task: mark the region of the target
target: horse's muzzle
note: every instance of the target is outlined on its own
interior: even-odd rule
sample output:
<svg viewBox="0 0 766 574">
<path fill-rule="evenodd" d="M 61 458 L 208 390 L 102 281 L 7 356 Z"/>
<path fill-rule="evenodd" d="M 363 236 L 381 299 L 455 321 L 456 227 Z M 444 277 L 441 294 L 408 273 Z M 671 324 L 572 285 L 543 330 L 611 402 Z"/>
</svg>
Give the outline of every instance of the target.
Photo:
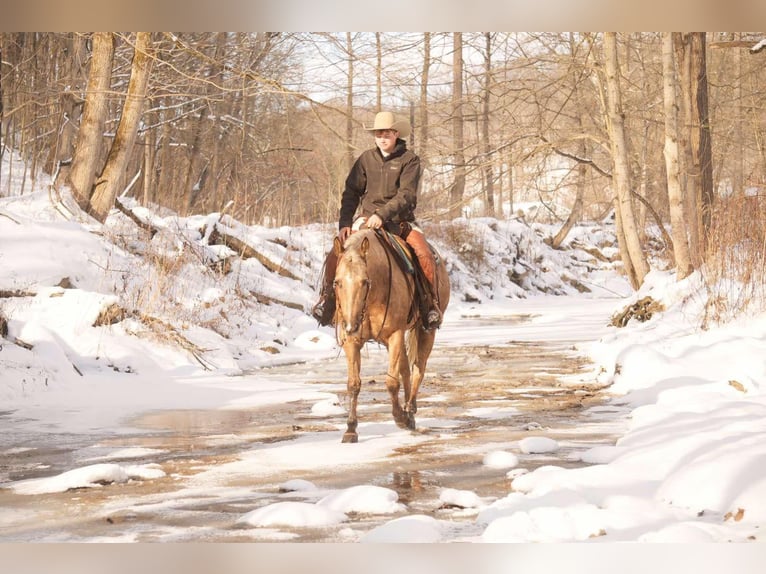
<svg viewBox="0 0 766 574">
<path fill-rule="evenodd" d="M 361 323 L 359 320 L 355 320 L 352 322 L 344 322 L 344 330 L 347 335 L 350 336 L 358 334 L 361 328 Z"/>
</svg>

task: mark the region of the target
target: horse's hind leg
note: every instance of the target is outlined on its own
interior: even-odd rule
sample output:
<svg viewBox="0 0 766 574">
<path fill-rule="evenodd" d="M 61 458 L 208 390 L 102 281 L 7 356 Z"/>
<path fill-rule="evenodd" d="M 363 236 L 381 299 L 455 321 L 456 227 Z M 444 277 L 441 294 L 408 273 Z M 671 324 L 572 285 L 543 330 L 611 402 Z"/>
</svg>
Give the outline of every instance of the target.
<svg viewBox="0 0 766 574">
<path fill-rule="evenodd" d="M 361 369 L 360 356 L 360 347 L 352 342 L 346 342 L 344 346 L 347 362 L 348 377 L 347 388 L 347 406 L 348 410 L 347 429 L 342 438 L 342 443 L 358 443 L 357 424 L 358 426 L 357 411 L 358 398 L 361 386 L 360 367 Z"/>
<path fill-rule="evenodd" d="M 426 365 L 434 344 L 435 336 L 435 331 L 428 331 L 418 328 L 416 333 L 411 336 L 417 336 L 417 342 L 415 351 L 416 355 L 412 361 L 411 386 L 411 392 L 405 403 L 404 409 L 413 420 L 414 425 L 414 416 L 417 411 L 417 395 L 425 373 Z"/>
<path fill-rule="evenodd" d="M 405 401 L 403 409 L 403 415 L 406 428 L 412 430 L 416 430 L 415 412 L 409 406 L 412 402 L 413 397 L 412 376 L 408 359 L 407 359 L 406 355 L 403 355 L 401 369 L 402 377 L 404 381 L 405 397 L 404 396 Z"/>
<path fill-rule="evenodd" d="M 409 387 L 409 370 L 404 349 L 404 331 L 398 331 L 390 337 L 388 343 L 389 361 L 388 372 L 386 376 L 386 386 L 390 396 L 392 404 L 392 415 L 398 427 L 405 428 L 412 428 L 409 418 L 402 408 L 399 399 L 400 377 L 404 379 L 405 388 Z"/>
</svg>

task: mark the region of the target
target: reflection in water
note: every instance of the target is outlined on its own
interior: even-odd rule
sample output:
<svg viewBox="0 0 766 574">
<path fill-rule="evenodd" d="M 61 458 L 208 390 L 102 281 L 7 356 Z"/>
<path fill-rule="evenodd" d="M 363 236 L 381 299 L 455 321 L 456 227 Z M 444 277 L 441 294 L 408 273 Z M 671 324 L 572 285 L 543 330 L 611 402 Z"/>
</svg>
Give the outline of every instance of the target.
<svg viewBox="0 0 766 574">
<path fill-rule="evenodd" d="M 416 471 L 396 471 L 391 474 L 391 488 L 399 493 L 401 497 L 409 492 L 423 492 L 424 486 L 420 471 L 414 470 Z"/>
</svg>

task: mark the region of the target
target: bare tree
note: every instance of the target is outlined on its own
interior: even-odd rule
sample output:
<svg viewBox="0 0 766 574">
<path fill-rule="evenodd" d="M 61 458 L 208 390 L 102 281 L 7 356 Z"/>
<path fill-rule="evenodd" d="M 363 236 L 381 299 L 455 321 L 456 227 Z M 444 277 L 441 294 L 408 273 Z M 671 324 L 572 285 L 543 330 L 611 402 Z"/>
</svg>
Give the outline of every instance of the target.
<svg viewBox="0 0 766 574">
<path fill-rule="evenodd" d="M 350 170 L 354 162 L 353 131 L 353 103 L 354 71 L 354 54 L 352 38 L 352 33 L 346 33 L 347 67 L 346 127 L 347 168 Z"/>
<path fill-rule="evenodd" d="M 612 177 L 615 194 L 616 219 L 618 227 L 618 237 L 621 255 L 626 272 L 633 288 L 637 289 L 641 286 L 649 268 L 639 240 L 632 203 L 630 166 L 628 158 L 628 154 L 617 53 L 616 33 L 607 31 L 604 35 L 604 44 L 607 116 L 607 122 L 612 150 Z"/>
<path fill-rule="evenodd" d="M 63 58 L 63 76 L 68 80 L 67 85 L 61 95 L 61 115 L 62 119 L 57 143 L 52 157 L 55 165 L 51 166 L 51 171 L 58 170 L 56 183 L 65 182 L 69 173 L 73 156 L 79 122 L 83 105 L 78 92 L 87 80 L 85 61 L 87 56 L 86 49 L 86 39 L 84 35 L 79 33 L 69 33 L 67 40 L 67 57 Z"/>
<path fill-rule="evenodd" d="M 688 276 L 693 270 L 690 255 L 687 234 L 687 218 L 684 211 L 684 194 L 681 186 L 679 162 L 678 119 L 678 84 L 674 58 L 673 38 L 676 33 L 664 32 L 662 36 L 662 49 L 665 127 L 665 138 L 664 153 L 667 176 L 667 185 L 670 209 L 671 227 L 678 280 L 682 279 Z"/>
<path fill-rule="evenodd" d="M 545 203 L 538 217 L 563 224 L 551 243 L 563 242 L 570 225 L 582 217 L 600 217 L 616 199 L 622 254 L 629 253 L 630 220 L 618 181 L 626 175 L 633 200 L 633 226 L 644 249 L 657 233 L 654 226 L 646 225 L 643 209 L 663 228 L 671 221 L 665 164 L 661 34 L 648 32 L 620 36 L 620 104 L 623 140 L 620 148 L 618 122 L 607 122 L 606 82 L 595 82 L 593 54 L 600 54 L 602 34 L 492 33 L 488 49 L 486 33 L 339 33 L 164 33 L 153 36 L 156 55 L 147 91 L 149 95 L 135 149 L 127 155 L 124 175 L 142 174 L 127 192 L 182 213 L 205 213 L 235 200 L 228 213 L 247 222 L 272 225 L 336 219 L 338 192 L 362 135 L 357 122 L 384 105 L 402 112 L 408 102 L 417 140 L 413 144 L 427 170 L 421 207 L 460 216 L 468 196 L 485 196 L 487 209 L 534 199 Z M 119 121 L 133 54 L 131 34 L 113 34 L 112 58 L 98 92 L 83 88 L 84 81 L 95 79 L 102 42 L 97 34 L 39 33 L 2 33 L 2 142 L 22 154 L 30 180 L 37 167 L 46 172 L 67 161 L 70 135 L 77 135 L 68 181 L 80 181 L 87 161 L 96 178 L 101 172 Z M 747 55 L 756 34 L 736 36 L 741 57 L 717 40 L 731 35 L 684 34 L 679 94 L 683 97 L 678 123 L 679 169 L 683 196 L 697 201 L 686 216 L 693 265 L 698 263 L 714 189 L 766 189 L 766 149 L 762 109 L 766 106 L 766 81 L 762 72 L 763 53 Z M 73 45 L 92 38 L 96 56 L 80 66 Z M 89 138 L 97 92 L 105 115 Z M 89 200 L 95 178 L 82 191 Z M 709 68 L 711 90 L 704 85 Z M 704 179 L 702 193 L 694 187 Z"/>
<path fill-rule="evenodd" d="M 482 129 L 485 195 L 486 212 L 488 216 L 495 217 L 494 194 L 494 173 L 492 161 L 492 147 L 490 139 L 490 100 L 493 74 L 492 73 L 492 34 L 489 32 L 484 33 L 485 43 L 484 62 L 485 66 L 484 73 L 484 85 L 482 93 Z"/>
<path fill-rule="evenodd" d="M 99 32 L 92 35 L 92 53 L 87 90 L 83 111 L 82 121 L 79 131 L 69 179 L 73 195 L 81 208 L 86 212 L 89 207 L 97 172 L 100 168 L 100 163 L 104 146 L 103 135 L 108 109 L 107 104 L 111 81 L 114 52 L 114 36 L 108 32 Z"/>
<path fill-rule="evenodd" d="M 576 195 L 573 205 L 565 222 L 551 240 L 551 247 L 559 248 L 573 227 L 580 219 L 582 215 L 587 174 L 589 167 L 585 160 L 588 156 L 588 149 L 585 137 L 579 137 L 576 191 Z M 573 101 L 582 101 L 581 95 L 580 76 L 576 64 L 577 47 L 573 33 L 569 33 L 569 52 L 572 59 L 570 73 L 573 82 L 572 88 Z M 577 116 L 576 120 L 579 133 L 586 134 L 585 121 L 585 112 L 581 106 L 576 112 Z"/>
<path fill-rule="evenodd" d="M 382 108 L 382 71 L 383 67 L 382 62 L 382 48 L 381 35 L 380 31 L 375 33 L 376 49 L 376 111 L 380 111 Z"/>
<path fill-rule="evenodd" d="M 461 214 L 463 198 L 466 182 L 466 168 L 464 150 L 465 143 L 464 139 L 463 96 L 463 46 L 462 33 L 456 31 L 453 35 L 453 58 L 452 109 L 453 143 L 453 157 L 454 179 L 450 191 L 450 216 L 454 218 Z"/>
<path fill-rule="evenodd" d="M 419 125 L 418 152 L 424 169 L 428 167 L 428 158 L 429 134 L 428 125 L 429 119 L 428 106 L 428 90 L 431 54 L 431 33 L 426 31 L 423 35 L 423 63 L 420 76 L 420 99 L 419 108 L 420 112 Z"/>
<path fill-rule="evenodd" d="M 214 125 L 215 119 L 210 117 L 216 115 L 213 110 L 215 94 L 219 89 L 224 64 L 227 44 L 227 33 L 220 32 L 215 34 L 215 41 L 208 59 L 207 81 L 203 87 L 204 98 L 199 108 L 198 116 L 193 125 L 193 139 L 189 148 L 190 156 L 181 191 L 185 197 L 182 211 L 182 215 L 188 215 L 201 192 L 204 185 L 219 138 L 214 137 Z M 212 154 L 208 160 L 205 156 L 206 152 Z"/>
<path fill-rule="evenodd" d="M 694 205 L 696 206 L 695 221 L 691 222 L 695 229 L 695 241 L 693 254 L 697 259 L 697 266 L 701 261 L 701 254 L 706 251 L 714 199 L 714 192 L 712 158 L 712 142 L 709 105 L 709 96 L 706 49 L 706 32 L 690 33 L 690 86 L 692 111 L 690 121 L 692 158 L 693 162 L 689 180 L 693 187 Z"/>
<path fill-rule="evenodd" d="M 126 96 L 116 134 L 108 155 L 106 164 L 95 186 L 88 210 L 90 214 L 103 223 L 114 205 L 115 199 L 122 190 L 125 179 L 126 166 L 132 152 L 144 104 L 152 61 L 151 46 L 151 32 L 140 32 L 136 35 L 131 73 Z"/>
</svg>

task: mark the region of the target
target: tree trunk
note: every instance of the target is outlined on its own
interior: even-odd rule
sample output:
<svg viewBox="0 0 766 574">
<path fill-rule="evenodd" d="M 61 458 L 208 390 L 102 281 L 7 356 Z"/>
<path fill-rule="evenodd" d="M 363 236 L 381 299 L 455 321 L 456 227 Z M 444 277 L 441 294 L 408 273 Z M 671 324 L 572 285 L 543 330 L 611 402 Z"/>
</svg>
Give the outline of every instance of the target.
<svg viewBox="0 0 766 574">
<path fill-rule="evenodd" d="M 376 71 L 376 112 L 381 111 L 382 107 L 382 50 L 381 35 L 380 31 L 375 33 L 376 45 L 376 56 L 377 60 Z"/>
<path fill-rule="evenodd" d="M 58 140 L 56 146 L 56 154 L 54 160 L 56 165 L 52 167 L 54 172 L 58 166 L 56 183 L 67 181 L 73 157 L 77 128 L 82 112 L 82 103 L 76 94 L 85 82 L 87 77 L 85 74 L 86 44 L 84 36 L 78 33 L 70 33 L 67 42 L 67 55 L 64 59 L 65 72 L 64 73 L 69 87 L 62 93 L 62 117 Z"/>
<path fill-rule="evenodd" d="M 152 63 L 151 48 L 151 33 L 147 32 L 137 32 L 129 83 L 125 101 L 116 134 L 103 171 L 96 185 L 89 207 L 89 213 L 103 224 L 114 204 L 115 198 L 122 189 L 127 165 L 134 144 L 143 107 Z"/>
<path fill-rule="evenodd" d="M 185 217 L 189 215 L 193 205 L 200 190 L 198 185 L 201 173 L 203 168 L 202 164 L 203 158 L 202 152 L 203 146 L 202 141 L 205 128 L 206 120 L 209 114 L 209 108 L 210 102 L 203 102 L 202 107 L 194 124 L 194 133 L 190 148 L 190 153 L 183 182 L 180 186 L 181 192 L 183 196 L 181 215 Z"/>
<path fill-rule="evenodd" d="M 145 133 L 144 144 L 144 150 L 143 167 L 144 173 L 143 192 L 140 204 L 147 208 L 154 200 L 153 196 L 155 163 L 156 139 L 156 134 L 154 130 L 150 130 Z"/>
<path fill-rule="evenodd" d="M 618 202 L 615 198 L 615 227 L 618 242 L 618 246 L 622 259 L 625 272 L 630 281 L 636 291 L 639 287 L 634 284 L 634 277 L 637 275 L 631 259 L 628 257 L 621 254 L 627 253 L 627 239 L 624 232 L 623 219 L 619 209 L 616 208 Z"/>
<path fill-rule="evenodd" d="M 712 148 L 709 107 L 709 94 L 707 77 L 706 32 L 696 32 L 691 34 L 691 63 L 692 95 L 691 102 L 694 107 L 691 143 L 694 163 L 691 178 L 698 181 L 696 186 L 697 202 L 696 224 L 699 230 L 699 243 L 696 247 L 700 254 L 704 254 L 707 248 L 707 241 L 711 223 L 711 216 L 714 199 Z"/>
<path fill-rule="evenodd" d="M 663 99 L 664 103 L 665 133 L 664 154 L 666 166 L 668 194 L 671 224 L 671 228 L 677 272 L 677 279 L 681 280 L 689 275 L 693 270 L 689 250 L 686 219 L 684 212 L 683 192 L 681 186 L 679 160 L 678 129 L 678 85 L 674 59 L 674 50 L 673 41 L 675 33 L 663 32 L 662 37 Z"/>
<path fill-rule="evenodd" d="M 514 181 L 514 163 L 515 159 L 512 145 L 508 146 L 507 161 L 507 193 L 509 209 L 509 217 L 512 217 L 514 213 L 515 188 Z M 502 214 L 503 208 L 502 201 L 500 207 Z"/>
<path fill-rule="evenodd" d="M 482 94 L 482 128 L 485 194 L 486 214 L 490 217 L 495 217 L 494 194 L 494 175 L 493 171 L 490 135 L 490 96 L 492 84 L 492 70 L 491 65 L 492 43 L 492 36 L 490 32 L 485 32 L 485 63 L 484 86 Z"/>
<path fill-rule="evenodd" d="M 354 56 L 351 32 L 347 32 L 346 34 L 348 61 L 347 90 L 346 113 L 346 143 L 347 171 L 350 171 L 355 161 L 353 143 L 353 89 L 354 67 Z"/>
<path fill-rule="evenodd" d="M 674 81 L 678 115 L 676 124 L 678 149 L 678 172 L 683 202 L 684 216 L 687 232 L 690 257 L 695 260 L 694 246 L 698 244 L 698 231 L 693 214 L 697 213 L 695 182 L 691 176 L 694 163 L 692 152 L 691 138 L 694 124 L 693 117 L 692 91 L 690 41 L 690 35 L 686 33 L 677 33 L 672 35 L 672 41 L 675 60 L 671 60 L 675 65 Z"/>
<path fill-rule="evenodd" d="M 734 195 L 744 197 L 745 179 L 745 159 L 746 155 L 745 151 L 744 132 L 744 99 L 742 81 L 743 74 L 742 51 L 737 48 L 734 53 L 736 71 L 735 76 L 737 80 L 735 85 L 736 117 L 734 124 L 733 143 L 735 147 L 733 163 L 734 171 L 734 180 L 733 187 Z M 741 33 L 735 33 L 735 39 L 738 34 L 741 37 Z"/>
<path fill-rule="evenodd" d="M 580 219 L 582 215 L 588 167 L 585 163 L 579 162 L 577 168 L 576 197 L 567 219 L 551 241 L 551 247 L 558 249 L 574 226 Z M 575 101 L 580 101 L 579 75 L 575 66 L 576 46 L 573 32 L 569 34 L 569 49 L 572 60 L 571 64 L 573 86 L 572 96 Z M 577 113 L 577 126 L 580 133 L 586 133 L 584 116 L 585 112 L 581 107 Z M 584 158 L 588 156 L 588 147 L 584 138 L 579 141 L 579 157 Z"/>
<path fill-rule="evenodd" d="M 462 41 L 462 33 L 456 31 L 453 35 L 453 92 L 452 96 L 453 110 L 452 124 L 453 128 L 454 164 L 455 178 L 450 191 L 450 217 L 455 218 L 461 216 L 463 198 L 466 181 L 466 170 L 464 152 L 464 136 L 462 103 L 463 61 L 462 52 L 463 48 Z"/>
<path fill-rule="evenodd" d="M 649 269 L 641 247 L 632 206 L 630 169 L 624 121 L 617 55 L 616 33 L 607 31 L 604 35 L 604 54 L 605 54 L 607 121 L 611 144 L 613 167 L 613 184 L 615 191 L 617 215 L 619 219 L 621 231 L 624 241 L 620 242 L 620 252 L 629 279 L 634 289 L 639 289 Z"/>
<path fill-rule="evenodd" d="M 419 131 L 418 152 L 424 170 L 428 167 L 428 85 L 429 81 L 431 36 L 429 32 L 424 32 L 424 51 L 423 64 L 421 73 L 420 96 L 420 112 Z"/>
<path fill-rule="evenodd" d="M 681 173 L 686 176 L 682 183 L 682 187 L 685 191 L 686 219 L 689 232 L 689 247 L 692 264 L 696 269 L 701 265 L 704 257 L 705 247 L 713 196 L 712 163 L 710 139 L 710 121 L 708 109 L 708 94 L 705 47 L 705 33 L 684 33 L 675 35 L 676 52 L 679 60 L 682 64 L 680 78 L 681 92 L 684 106 L 682 128 L 680 134 L 685 161 L 681 166 Z"/>
<path fill-rule="evenodd" d="M 211 115 L 216 119 L 220 115 L 213 109 L 214 103 L 214 92 L 217 83 L 222 84 L 222 75 L 224 58 L 227 42 L 227 33 L 221 32 L 216 34 L 216 42 L 208 70 L 207 79 L 204 90 L 206 97 L 196 122 L 193 142 L 191 148 L 191 153 L 183 187 L 185 198 L 183 206 L 182 215 L 186 216 L 190 215 L 199 198 L 205 196 L 204 184 L 208 181 L 206 177 L 209 173 L 210 163 L 215 156 L 215 146 L 218 139 L 214 135 L 214 123 L 217 119 L 211 120 Z"/>
<path fill-rule="evenodd" d="M 108 94 L 110 87 L 114 53 L 114 40 L 111 32 L 96 32 L 92 38 L 92 57 L 82 119 L 69 178 L 70 186 L 75 199 L 83 210 L 88 210 L 93 192 L 93 187 L 104 146 L 103 135 L 107 112 Z"/>
</svg>

